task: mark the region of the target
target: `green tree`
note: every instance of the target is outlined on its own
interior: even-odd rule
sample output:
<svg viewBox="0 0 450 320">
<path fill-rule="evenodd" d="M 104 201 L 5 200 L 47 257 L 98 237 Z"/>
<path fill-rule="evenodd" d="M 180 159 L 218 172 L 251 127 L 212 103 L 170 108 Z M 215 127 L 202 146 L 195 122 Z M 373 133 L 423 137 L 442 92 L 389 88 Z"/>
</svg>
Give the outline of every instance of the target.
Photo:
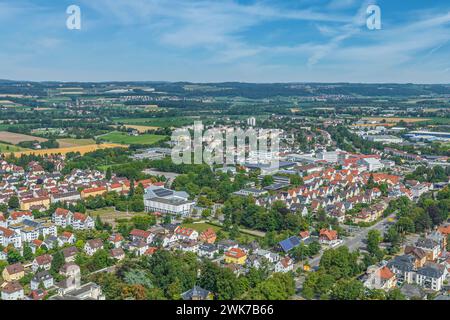
<svg viewBox="0 0 450 320">
<path fill-rule="evenodd" d="M 111 167 L 108 167 L 106 171 L 106 172 L 105 176 L 106 180 L 110 181 L 112 177 L 112 171 Z"/>
<path fill-rule="evenodd" d="M 14 195 L 13 197 L 12 195 L 8 201 L 8 204 L 9 208 L 14 209 L 18 209 L 20 205 L 19 200 L 19 198 L 18 197 Z"/>
<path fill-rule="evenodd" d="M 56 251 L 58 252 L 54 253 L 52 257 L 53 257 L 51 265 L 51 269 L 52 273 L 59 273 L 59 271 L 64 264 L 65 262 L 64 256 L 62 252 L 63 251 Z"/>
<path fill-rule="evenodd" d="M 331 294 L 331 298 L 337 300 L 361 300 L 364 296 L 364 288 L 363 283 L 355 279 L 340 279 L 334 286 Z"/>
<path fill-rule="evenodd" d="M 25 243 L 23 247 L 23 257 L 25 261 L 31 261 L 33 258 L 33 253 L 31 247 L 27 244 L 29 243 Z"/>
<path fill-rule="evenodd" d="M 9 264 L 12 264 L 23 261 L 22 260 L 22 257 L 19 252 L 15 249 L 10 248 L 8 251 L 7 256 L 7 260 Z"/>
<path fill-rule="evenodd" d="M 264 176 L 262 180 L 261 185 L 264 187 L 268 186 L 274 183 L 274 180 L 273 176 L 269 175 L 265 175 L 267 176 Z"/>
</svg>

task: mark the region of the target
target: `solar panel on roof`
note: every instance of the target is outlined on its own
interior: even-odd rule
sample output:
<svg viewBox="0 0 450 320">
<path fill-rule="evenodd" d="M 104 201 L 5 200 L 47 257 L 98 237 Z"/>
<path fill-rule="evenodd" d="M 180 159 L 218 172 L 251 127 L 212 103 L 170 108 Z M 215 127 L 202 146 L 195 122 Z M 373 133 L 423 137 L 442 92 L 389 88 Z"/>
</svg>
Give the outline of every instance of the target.
<svg viewBox="0 0 450 320">
<path fill-rule="evenodd" d="M 160 188 L 162 189 L 157 189 L 152 191 L 159 197 L 165 197 L 173 194 L 173 191 L 166 189 Z"/>
<path fill-rule="evenodd" d="M 290 238 L 289 239 L 289 240 L 292 244 L 292 246 L 298 246 L 300 243 L 300 239 L 298 237 L 294 236 Z"/>
<path fill-rule="evenodd" d="M 288 240 L 290 239 L 285 239 L 287 240 L 284 240 L 280 242 L 279 243 L 280 247 L 284 250 L 283 251 L 287 252 L 292 249 L 292 243 Z"/>
</svg>

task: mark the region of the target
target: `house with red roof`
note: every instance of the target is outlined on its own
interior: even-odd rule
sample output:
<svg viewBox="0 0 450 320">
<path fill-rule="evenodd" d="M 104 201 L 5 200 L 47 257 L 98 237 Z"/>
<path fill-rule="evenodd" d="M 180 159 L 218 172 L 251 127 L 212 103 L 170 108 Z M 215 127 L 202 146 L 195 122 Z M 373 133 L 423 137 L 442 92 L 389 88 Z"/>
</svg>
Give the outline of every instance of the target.
<svg viewBox="0 0 450 320">
<path fill-rule="evenodd" d="M 388 291 L 394 288 L 396 285 L 397 280 L 395 274 L 386 266 L 379 267 L 377 266 L 370 266 L 367 271 L 367 278 L 364 282 L 364 286 L 371 290 L 377 289 L 375 290 L 381 290 Z"/>
<path fill-rule="evenodd" d="M 89 197 L 101 196 L 108 192 L 108 191 L 107 187 L 103 186 L 99 187 L 91 188 L 87 188 L 81 191 L 81 198 L 84 199 L 88 198 Z"/>
<path fill-rule="evenodd" d="M 26 219 L 29 220 L 35 220 L 31 211 L 15 211 L 17 212 L 12 212 L 8 218 L 8 223 L 11 224 L 16 224 L 20 223 L 24 220 Z"/>
<path fill-rule="evenodd" d="M 180 226 L 178 226 L 174 231 L 174 233 L 177 237 L 178 239 L 183 240 L 198 240 L 196 239 L 200 236 L 199 235 L 197 231 L 193 229 Z"/>
<path fill-rule="evenodd" d="M 108 242 L 115 248 L 123 247 L 122 246 L 124 240 L 123 236 L 119 233 L 114 233 L 108 238 Z"/>
<path fill-rule="evenodd" d="M 62 232 L 58 237 L 58 245 L 61 247 L 67 244 L 74 244 L 76 240 L 75 236 L 73 233 L 66 231 L 64 232 Z"/>
<path fill-rule="evenodd" d="M 93 219 L 89 216 L 81 213 L 75 212 L 73 215 L 72 221 L 72 225 L 75 230 L 83 230 L 92 229 L 95 227 L 95 223 Z"/>
<path fill-rule="evenodd" d="M 275 264 L 275 272 L 280 272 L 285 273 L 291 271 L 293 271 L 294 266 L 294 262 L 293 261 L 290 257 L 287 256 L 283 258 Z"/>
<path fill-rule="evenodd" d="M 35 258 L 32 263 L 32 268 L 33 272 L 37 272 L 39 269 L 48 270 L 46 271 L 50 270 L 53 258 L 52 256 L 48 254 L 44 254 Z"/>
<path fill-rule="evenodd" d="M 337 245 L 342 242 L 340 241 L 342 240 L 338 239 L 338 234 L 336 230 L 326 229 L 321 229 L 319 233 L 319 242 L 322 244 L 328 245 L 332 247 Z"/>
<path fill-rule="evenodd" d="M 212 228 L 209 228 L 205 230 L 199 235 L 199 240 L 206 243 L 210 243 L 211 244 L 215 242 L 217 238 L 217 236 L 215 232 Z"/>
<path fill-rule="evenodd" d="M 110 253 L 111 257 L 119 261 L 123 260 L 125 257 L 125 253 L 123 249 L 121 248 L 114 248 L 110 250 Z"/>
<path fill-rule="evenodd" d="M 146 244 L 150 244 L 153 240 L 154 235 L 149 231 L 146 231 L 138 229 L 133 229 L 130 233 L 130 237 L 133 242 L 136 241 L 142 241 L 146 243 Z"/>
</svg>

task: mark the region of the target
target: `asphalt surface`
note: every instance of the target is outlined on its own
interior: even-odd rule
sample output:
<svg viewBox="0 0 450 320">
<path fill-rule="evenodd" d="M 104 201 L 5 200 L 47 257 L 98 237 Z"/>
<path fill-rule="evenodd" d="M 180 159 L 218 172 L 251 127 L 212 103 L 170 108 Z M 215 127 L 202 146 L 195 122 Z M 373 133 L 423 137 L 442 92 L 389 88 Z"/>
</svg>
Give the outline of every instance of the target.
<svg viewBox="0 0 450 320">
<path fill-rule="evenodd" d="M 362 249 L 366 247 L 365 241 L 370 230 L 378 230 L 383 235 L 387 230 L 389 226 L 388 219 L 396 216 L 393 214 L 380 221 L 374 225 L 366 228 L 362 228 L 353 235 L 348 237 L 344 239 L 342 243 L 334 247 L 335 248 L 342 246 L 347 246 L 350 251 L 354 251 L 358 249 Z M 312 267 L 318 267 L 323 251 L 319 255 L 309 260 L 309 265 Z"/>
</svg>

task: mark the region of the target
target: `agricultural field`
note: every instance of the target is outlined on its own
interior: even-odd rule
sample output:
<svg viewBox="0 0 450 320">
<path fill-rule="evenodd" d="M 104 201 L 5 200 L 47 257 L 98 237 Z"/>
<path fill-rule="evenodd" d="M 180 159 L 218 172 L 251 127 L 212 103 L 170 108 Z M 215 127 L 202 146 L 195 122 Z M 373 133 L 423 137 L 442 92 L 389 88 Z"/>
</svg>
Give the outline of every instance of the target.
<svg viewBox="0 0 450 320">
<path fill-rule="evenodd" d="M 98 137 L 100 139 L 104 141 L 108 141 L 112 143 L 128 144 L 144 144 L 148 145 L 153 144 L 165 139 L 167 136 L 148 134 L 143 134 L 136 136 L 132 136 L 126 133 L 120 132 L 115 131 Z"/>
<path fill-rule="evenodd" d="M 380 121 L 378 122 L 384 121 L 388 123 L 397 123 L 401 121 L 403 121 L 407 123 L 412 123 L 423 122 L 431 120 L 430 118 L 409 118 L 391 117 L 366 117 L 361 119 L 364 119 L 362 120 L 375 121 Z"/>
<path fill-rule="evenodd" d="M 14 154 L 17 158 L 24 154 L 33 154 L 37 155 L 54 154 L 65 154 L 73 152 L 80 152 L 81 156 L 89 152 L 95 151 L 101 149 L 114 148 L 121 147 L 125 148 L 126 146 L 120 144 L 108 143 L 103 144 L 98 144 L 100 145 L 95 144 L 82 146 L 79 146 L 63 148 L 49 149 L 35 150 L 16 152 Z"/>
<path fill-rule="evenodd" d="M 1 141 L 13 144 L 17 144 L 21 142 L 28 141 L 33 141 L 44 142 L 48 140 L 40 137 L 39 137 L 21 134 L 4 131 L 0 131 L 0 141 Z"/>
<path fill-rule="evenodd" d="M 144 133 L 148 131 L 149 130 L 156 130 L 160 128 L 156 126 L 152 126 L 134 125 L 123 125 L 128 129 L 134 129 L 138 131 L 140 133 Z"/>
<path fill-rule="evenodd" d="M 0 143 L 0 153 L 17 152 L 21 151 L 25 151 L 29 149 L 22 148 L 17 146 L 4 143 Z"/>
<path fill-rule="evenodd" d="M 199 117 L 163 117 L 159 118 L 121 118 L 115 119 L 115 122 L 119 124 L 132 125 L 150 126 L 161 127 L 180 127 L 186 125 L 192 125 L 195 120 L 199 120 Z"/>
<path fill-rule="evenodd" d="M 90 145 L 95 144 L 95 141 L 92 139 L 74 139 L 69 138 L 65 139 L 58 139 L 57 141 L 59 144 L 60 148 L 68 148 L 73 147 Z"/>
</svg>

